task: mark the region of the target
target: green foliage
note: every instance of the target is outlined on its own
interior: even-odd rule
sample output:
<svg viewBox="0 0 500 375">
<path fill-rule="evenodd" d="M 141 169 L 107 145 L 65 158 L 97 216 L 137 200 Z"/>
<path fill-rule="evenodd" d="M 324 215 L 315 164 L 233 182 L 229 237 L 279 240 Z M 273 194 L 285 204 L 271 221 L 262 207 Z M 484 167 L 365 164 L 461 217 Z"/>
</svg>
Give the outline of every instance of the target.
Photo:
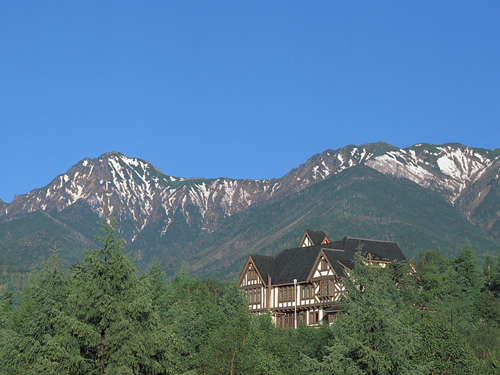
<svg viewBox="0 0 500 375">
<path fill-rule="evenodd" d="M 424 373 L 425 368 L 412 359 L 417 352 L 419 347 L 420 336 L 409 323 L 397 288 L 388 269 L 364 265 L 361 256 L 355 261 L 355 266 L 346 282 L 348 291 L 342 306 L 342 314 L 332 327 L 333 339 L 327 353 L 321 361 L 305 359 L 308 370 L 313 374 L 413 374 Z"/>
<path fill-rule="evenodd" d="M 107 218 L 100 221 L 102 232 L 97 238 L 98 248 L 85 252 L 84 258 L 66 271 L 60 269 L 58 251 L 55 247 L 40 270 L 31 273 L 16 305 L 13 292 L 0 291 L 0 374 L 183 374 L 187 375 L 206 374 L 293 375 L 306 374 L 498 374 L 500 367 L 500 299 L 495 288 L 498 277 L 498 261 L 489 260 L 481 272 L 470 244 L 466 244 L 456 259 L 446 260 L 436 251 L 421 252 L 417 263 L 395 264 L 385 268 L 367 266 L 359 259 L 345 282 L 349 292 L 344 296 L 341 315 L 332 326 L 323 325 L 318 328 L 277 329 L 269 315 L 249 315 L 245 296 L 236 283 L 207 279 L 193 279 L 183 269 L 169 282 L 159 263 L 154 261 L 142 275 L 130 257 L 123 252 L 121 239 Z"/>
<path fill-rule="evenodd" d="M 489 291 L 480 292 L 488 285 L 488 279 L 479 268 L 470 243 L 466 243 L 457 259 L 446 261 L 436 253 L 431 251 L 422 253 L 417 264 L 417 282 L 414 287 L 414 292 L 408 302 L 413 302 L 415 319 L 423 341 L 423 345 L 418 357 L 422 360 L 430 362 L 433 373 L 454 374 L 479 374 L 498 373 L 498 344 L 500 344 L 495 318 L 500 312 L 498 305 L 500 301 Z"/>
<path fill-rule="evenodd" d="M 461 335 L 457 329 L 447 320 L 435 315 L 431 313 L 423 316 L 419 325 L 419 332 L 421 333 L 422 347 L 418 354 L 418 359 L 427 362 L 431 363 L 431 373 L 456 375 L 463 374 L 475 374 L 479 363 L 465 337 Z"/>
<path fill-rule="evenodd" d="M 0 353 L 0 361 L 8 374 L 18 371 L 28 373 L 50 374 L 55 373 L 67 374 L 73 366 L 79 363 L 78 356 L 64 336 L 57 320 L 67 309 L 67 299 L 71 286 L 71 281 L 68 275 L 60 270 L 58 266 L 57 250 L 54 246 L 51 259 L 43 265 L 42 270 L 31 274 L 21 294 L 21 303 L 12 315 L 1 334 L 0 345 L 3 349 Z"/>
<path fill-rule="evenodd" d="M 122 242 L 112 225 L 106 223 L 104 218 L 101 222 L 103 234 L 95 239 L 102 247 L 87 252 L 80 267 L 74 270 L 75 288 L 68 300 L 74 308 L 73 315 L 62 319 L 73 336 L 84 340 L 80 348 L 85 354 L 85 358 L 91 372 L 108 373 L 106 372 L 163 374 L 167 371 L 170 334 L 160 323 L 159 317 L 154 308 L 148 278 L 142 279 L 138 277 L 136 268 L 132 261 L 122 250 Z"/>
<path fill-rule="evenodd" d="M 459 211 L 439 195 L 408 181 L 391 177 L 364 166 L 357 166 L 315 184 L 295 194 L 263 204 L 252 206 L 244 212 L 232 215 L 223 222 L 219 230 L 189 245 L 178 259 L 204 259 L 207 265 L 195 275 L 202 277 L 208 275 L 221 278 L 237 277 L 249 252 L 273 256 L 277 249 L 295 247 L 305 228 L 321 228 L 334 240 L 347 236 L 397 241 L 407 258 L 416 258 L 420 249 L 427 249 L 431 247 L 447 258 L 456 257 L 467 237 L 476 248 L 488 252 L 498 247 L 497 243 L 463 217 Z M 213 261 L 211 254 L 218 253 L 222 250 L 240 250 L 241 245 L 241 254 L 218 263 Z"/>
<path fill-rule="evenodd" d="M 494 267 L 492 267 L 491 278 L 491 282 L 489 285 L 489 289 L 493 291 L 499 298 L 500 296 L 500 252 L 498 255 L 497 253 L 497 258 L 496 263 Z"/>
<path fill-rule="evenodd" d="M 21 295 L 21 303 L 6 328 L 1 332 L 0 351 L 1 362 L 7 373 L 72 374 L 104 373 L 157 374 L 167 373 L 169 368 L 171 336 L 166 327 L 161 325 L 152 303 L 149 280 L 138 278 L 135 267 L 130 258 L 121 251 L 121 242 L 112 226 L 101 221 L 103 235 L 96 238 L 102 247 L 88 252 L 82 262 L 72 268 L 72 274 L 65 274 L 59 270 L 55 256 L 41 271 L 33 274 Z"/>
</svg>

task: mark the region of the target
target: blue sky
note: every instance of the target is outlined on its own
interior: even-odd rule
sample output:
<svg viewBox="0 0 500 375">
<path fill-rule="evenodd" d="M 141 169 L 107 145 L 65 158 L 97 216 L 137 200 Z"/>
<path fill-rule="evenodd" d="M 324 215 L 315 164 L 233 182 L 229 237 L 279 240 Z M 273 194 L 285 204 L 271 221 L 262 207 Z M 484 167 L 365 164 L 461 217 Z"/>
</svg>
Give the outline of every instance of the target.
<svg viewBox="0 0 500 375">
<path fill-rule="evenodd" d="M 458 142 L 475 147 L 500 148 L 500 1 L 328 1 L 6 1 L 0 2 L 0 198 L 9 203 L 15 196 L 43 186 L 85 157 L 93 158 L 114 150 L 149 161 L 167 175 L 186 177 L 222 177 L 259 179 L 279 177 L 317 153 L 351 144 L 384 141 L 403 148 L 421 142 L 435 143 Z"/>
</svg>

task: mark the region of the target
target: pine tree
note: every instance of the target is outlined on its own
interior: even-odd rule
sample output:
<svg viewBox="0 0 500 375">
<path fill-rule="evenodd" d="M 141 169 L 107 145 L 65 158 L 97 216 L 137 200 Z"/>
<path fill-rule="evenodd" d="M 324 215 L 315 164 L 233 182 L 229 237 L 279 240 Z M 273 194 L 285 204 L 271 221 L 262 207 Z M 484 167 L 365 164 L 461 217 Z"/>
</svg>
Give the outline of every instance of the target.
<svg viewBox="0 0 500 375">
<path fill-rule="evenodd" d="M 468 341 L 453 324 L 442 315 L 437 315 L 433 312 L 426 312 L 419 323 L 419 330 L 421 334 L 422 345 L 416 356 L 417 359 L 423 362 L 430 362 L 430 374 L 459 375 L 478 374 L 478 362 Z"/>
<path fill-rule="evenodd" d="M 492 257 L 489 255 L 487 255 L 484 260 L 483 269 L 483 273 L 485 280 L 487 289 L 491 289 L 492 285 L 493 278 L 495 273 L 495 264 Z"/>
<path fill-rule="evenodd" d="M 173 339 L 171 335 L 160 322 L 159 317 L 153 306 L 148 278 L 139 279 L 136 268 L 131 259 L 122 250 L 122 242 L 109 219 L 104 218 L 100 222 L 103 234 L 95 238 L 101 246 L 95 250 L 87 251 L 83 261 L 72 269 L 75 282 L 75 288 L 69 298 L 69 303 L 73 308 L 70 315 L 60 319 L 72 336 L 78 339 L 80 350 L 87 366 L 84 370 L 88 373 L 103 374 L 113 373 L 128 374 L 164 374 L 169 372 L 171 356 L 170 346 Z"/>
<path fill-rule="evenodd" d="M 443 285 L 448 288 L 449 314 L 451 324 L 456 325 L 465 335 L 472 334 L 475 327 L 479 321 L 480 314 L 478 306 L 480 294 L 484 284 L 484 277 L 479 267 L 470 242 L 467 241 L 461 251 L 460 255 L 454 262 L 446 274 L 446 278 Z"/>
<path fill-rule="evenodd" d="M 75 373 L 82 360 L 75 348 L 75 342 L 65 336 L 62 328 L 58 323 L 58 319 L 67 312 L 67 299 L 71 288 L 69 276 L 60 270 L 57 259 L 58 249 L 54 247 L 50 261 L 45 263 L 40 271 L 31 274 L 21 293 L 21 303 L 13 313 L 8 329 L 2 331 L 0 342 L 0 366 L 8 373 L 64 374 L 69 373 Z"/>
<path fill-rule="evenodd" d="M 348 289 L 342 307 L 342 313 L 332 328 L 334 338 L 328 349 L 328 354 L 320 361 L 308 358 L 303 359 L 310 374 L 413 374 L 424 373 L 425 367 L 417 364 L 412 358 L 417 352 L 419 347 L 419 335 L 412 327 L 408 319 L 409 314 L 404 308 L 396 285 L 392 279 L 389 270 L 363 264 L 363 260 L 360 255 L 356 260 L 354 269 L 350 273 L 350 277 L 344 279 Z"/>
<path fill-rule="evenodd" d="M 500 296 L 500 252 L 497 254 L 495 266 L 493 268 L 491 279 L 491 289 L 499 298 Z"/>
</svg>

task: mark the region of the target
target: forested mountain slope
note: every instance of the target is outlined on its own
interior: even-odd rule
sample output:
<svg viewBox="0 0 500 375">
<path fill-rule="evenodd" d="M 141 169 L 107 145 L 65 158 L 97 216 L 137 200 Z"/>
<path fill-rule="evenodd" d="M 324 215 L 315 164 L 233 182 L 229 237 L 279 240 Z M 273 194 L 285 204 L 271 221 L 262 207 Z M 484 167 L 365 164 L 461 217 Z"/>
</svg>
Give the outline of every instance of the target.
<svg viewBox="0 0 500 375">
<path fill-rule="evenodd" d="M 104 154 L 94 159 L 84 159 L 43 187 L 17 197 L 10 203 L 0 202 L 0 266 L 4 275 L 14 271 L 21 274 L 44 259 L 55 243 L 60 248 L 63 264 L 70 264 L 81 251 L 91 245 L 97 219 L 107 209 L 116 217 L 120 234 L 124 239 L 125 249 L 142 256 L 144 265 L 154 256 L 173 274 L 183 263 L 191 271 L 204 276 L 216 271 L 222 279 L 237 271 L 236 262 L 250 252 L 273 253 L 289 246 L 296 246 L 294 239 L 307 228 L 325 230 L 333 239 L 345 235 L 371 237 L 398 241 L 405 255 L 412 257 L 421 249 L 437 249 L 448 255 L 453 255 L 468 237 L 480 253 L 496 251 L 499 235 L 500 189 L 498 177 L 500 170 L 500 150 L 487 150 L 467 147 L 459 144 L 434 145 L 420 144 L 403 149 L 379 142 L 358 146 L 348 146 L 318 154 L 280 178 L 268 180 L 236 180 L 227 178 L 207 179 L 202 178 L 190 179 L 165 175 L 150 163 L 115 152 Z"/>
</svg>

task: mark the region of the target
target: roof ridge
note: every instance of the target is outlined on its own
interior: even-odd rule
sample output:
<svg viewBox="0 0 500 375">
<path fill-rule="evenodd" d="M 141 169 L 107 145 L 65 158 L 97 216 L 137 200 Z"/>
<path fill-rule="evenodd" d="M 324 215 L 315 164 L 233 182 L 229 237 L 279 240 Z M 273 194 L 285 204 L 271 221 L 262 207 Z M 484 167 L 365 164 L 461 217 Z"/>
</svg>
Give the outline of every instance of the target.
<svg viewBox="0 0 500 375">
<path fill-rule="evenodd" d="M 328 251 L 343 252 L 347 251 L 344 249 L 328 248 L 322 247 L 321 250 Z"/>
<path fill-rule="evenodd" d="M 397 245 L 397 242 L 395 241 L 381 240 L 377 240 L 365 238 L 351 237 L 347 237 L 347 236 L 344 238 L 349 239 L 362 240 L 366 241 L 375 242 L 392 243 L 396 243 Z"/>
</svg>

